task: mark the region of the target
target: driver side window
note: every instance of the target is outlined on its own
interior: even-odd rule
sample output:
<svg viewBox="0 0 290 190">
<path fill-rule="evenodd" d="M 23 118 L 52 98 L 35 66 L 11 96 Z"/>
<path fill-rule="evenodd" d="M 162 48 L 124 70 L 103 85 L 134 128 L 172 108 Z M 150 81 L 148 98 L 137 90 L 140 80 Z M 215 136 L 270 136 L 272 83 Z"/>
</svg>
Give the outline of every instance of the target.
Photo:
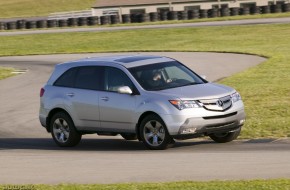
<svg viewBox="0 0 290 190">
<path fill-rule="evenodd" d="M 133 91 L 133 84 L 129 77 L 121 70 L 117 68 L 111 67 L 106 67 L 105 72 L 105 90 L 108 91 L 114 92 L 118 92 L 118 89 L 123 86 L 127 86 L 131 88 Z"/>
</svg>

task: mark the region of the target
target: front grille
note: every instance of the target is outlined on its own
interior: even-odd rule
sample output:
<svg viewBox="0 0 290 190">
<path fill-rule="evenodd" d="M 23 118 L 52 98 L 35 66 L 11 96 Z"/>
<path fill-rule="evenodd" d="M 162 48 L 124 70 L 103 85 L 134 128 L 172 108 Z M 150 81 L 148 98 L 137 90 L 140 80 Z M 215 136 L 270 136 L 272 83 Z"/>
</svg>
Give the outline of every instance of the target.
<svg viewBox="0 0 290 190">
<path fill-rule="evenodd" d="M 206 110 L 213 111 L 225 111 L 232 107 L 232 103 L 231 96 L 225 96 L 225 97 L 214 99 L 203 100 L 199 100 L 199 102 Z"/>
<path fill-rule="evenodd" d="M 228 114 L 224 115 L 214 116 L 203 117 L 203 119 L 207 120 L 212 119 L 220 119 L 229 117 L 233 116 L 237 114 L 237 112 L 235 112 Z"/>
<path fill-rule="evenodd" d="M 209 125 L 205 127 L 208 129 L 215 129 L 227 127 L 233 126 L 235 123 L 236 122 L 229 122 L 227 123 L 219 124 Z"/>
</svg>

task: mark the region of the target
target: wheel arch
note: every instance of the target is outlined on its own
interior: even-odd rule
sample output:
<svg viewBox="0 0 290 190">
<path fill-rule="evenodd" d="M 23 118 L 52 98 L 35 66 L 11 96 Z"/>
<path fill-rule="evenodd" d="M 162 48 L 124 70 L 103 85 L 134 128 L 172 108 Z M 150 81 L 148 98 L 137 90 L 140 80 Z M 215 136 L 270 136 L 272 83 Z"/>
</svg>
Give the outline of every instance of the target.
<svg viewBox="0 0 290 190">
<path fill-rule="evenodd" d="M 50 111 L 46 120 L 46 128 L 47 132 L 51 132 L 50 127 L 50 123 L 52 118 L 56 113 L 63 112 L 68 115 L 71 119 L 73 121 L 72 117 L 70 115 L 65 109 L 61 108 L 55 108 Z"/>
<path fill-rule="evenodd" d="M 136 125 L 136 129 L 135 129 L 137 136 L 138 140 L 141 141 L 140 135 L 140 131 L 139 128 L 140 130 L 140 125 L 143 119 L 147 117 L 149 115 L 155 115 L 157 116 L 164 122 L 163 120 L 158 113 L 151 111 L 147 111 L 142 114 L 140 116 Z"/>
</svg>

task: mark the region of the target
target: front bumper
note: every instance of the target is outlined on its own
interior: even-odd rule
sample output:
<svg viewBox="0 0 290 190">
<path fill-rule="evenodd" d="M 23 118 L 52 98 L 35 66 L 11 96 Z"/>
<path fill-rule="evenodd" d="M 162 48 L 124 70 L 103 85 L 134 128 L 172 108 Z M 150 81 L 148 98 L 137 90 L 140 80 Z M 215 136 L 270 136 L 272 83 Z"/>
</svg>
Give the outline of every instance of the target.
<svg viewBox="0 0 290 190">
<path fill-rule="evenodd" d="M 174 116 L 173 115 L 169 116 L 167 115 L 165 119 L 167 127 L 169 134 L 174 137 L 178 137 L 182 138 L 182 136 L 186 137 L 186 136 L 190 137 L 190 136 L 194 137 L 195 136 L 207 135 L 213 133 L 224 132 L 228 132 L 238 130 L 244 124 L 246 116 L 243 109 L 235 111 L 229 111 L 225 113 L 217 115 L 209 116 L 194 117 Z"/>
</svg>

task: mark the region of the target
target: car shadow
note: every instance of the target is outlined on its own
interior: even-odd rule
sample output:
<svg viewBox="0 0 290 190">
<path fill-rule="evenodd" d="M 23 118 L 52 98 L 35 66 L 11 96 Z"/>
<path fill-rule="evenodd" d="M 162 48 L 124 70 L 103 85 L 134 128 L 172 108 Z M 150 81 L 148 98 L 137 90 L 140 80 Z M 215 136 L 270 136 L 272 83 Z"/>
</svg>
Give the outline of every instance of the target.
<svg viewBox="0 0 290 190">
<path fill-rule="evenodd" d="M 63 148 L 57 146 L 51 138 L 0 138 L 0 151 L 3 150 L 45 150 L 68 151 L 144 151 L 148 150 L 143 144 L 142 142 L 136 141 L 128 141 L 121 139 L 82 139 L 78 146 L 72 147 L 67 147 Z M 192 142 L 186 141 L 178 141 L 170 150 L 191 146 L 211 144 L 215 144 L 214 142 L 208 141 L 196 141 Z"/>
</svg>

